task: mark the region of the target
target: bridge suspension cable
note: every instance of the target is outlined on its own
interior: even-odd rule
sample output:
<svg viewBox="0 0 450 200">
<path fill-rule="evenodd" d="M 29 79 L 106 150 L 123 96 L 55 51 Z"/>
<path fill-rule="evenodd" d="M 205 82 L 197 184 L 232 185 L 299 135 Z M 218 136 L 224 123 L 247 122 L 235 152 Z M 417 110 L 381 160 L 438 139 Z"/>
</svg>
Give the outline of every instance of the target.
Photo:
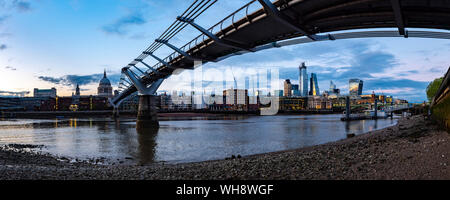
<svg viewBox="0 0 450 200">
<path fill-rule="evenodd" d="M 133 76 L 132 78 L 136 78 L 139 80 L 150 74 L 160 74 L 164 76 L 168 74 L 164 73 L 161 73 L 157 70 L 162 66 L 166 66 L 170 68 L 170 65 L 166 64 L 170 62 L 170 59 L 167 62 L 162 59 L 157 59 L 158 63 L 153 68 L 144 62 L 142 61 L 149 56 L 156 57 L 153 53 L 159 49 L 159 48 L 165 44 L 156 41 L 160 40 L 168 41 L 184 29 L 188 24 L 178 21 L 180 20 L 175 19 L 175 21 L 162 33 L 160 37 L 141 53 L 138 57 L 128 64 L 126 70 L 130 72 L 129 74 Z M 195 19 L 207 10 L 219 0 L 196 0 L 183 12 L 184 13 L 180 16 L 188 18 Z M 133 82 L 126 74 L 122 73 L 121 78 L 119 84 L 119 94 L 136 87 Z M 141 63 L 150 69 L 144 71 L 135 65 Z M 134 72 L 131 67 L 133 67 L 138 72 Z M 170 55 L 168 58 L 172 57 Z M 159 67 L 156 67 L 158 65 L 159 63 Z"/>
<path fill-rule="evenodd" d="M 191 4 L 187 10 L 181 15 L 184 17 L 192 18 L 194 19 L 196 18 L 203 13 L 208 9 L 214 4 L 218 1 L 216 0 L 197 0 L 192 4 Z M 177 20 L 175 20 L 169 28 L 164 31 L 162 35 L 157 39 L 160 40 L 166 40 L 166 41 L 171 39 L 186 27 L 188 24 L 183 23 Z M 145 51 L 129 64 L 130 67 L 139 63 L 137 60 L 143 60 L 149 56 L 149 54 L 144 53 L 144 52 L 148 52 L 152 53 L 159 49 L 159 48 L 164 45 L 155 41 L 149 47 L 145 49 Z"/>
</svg>

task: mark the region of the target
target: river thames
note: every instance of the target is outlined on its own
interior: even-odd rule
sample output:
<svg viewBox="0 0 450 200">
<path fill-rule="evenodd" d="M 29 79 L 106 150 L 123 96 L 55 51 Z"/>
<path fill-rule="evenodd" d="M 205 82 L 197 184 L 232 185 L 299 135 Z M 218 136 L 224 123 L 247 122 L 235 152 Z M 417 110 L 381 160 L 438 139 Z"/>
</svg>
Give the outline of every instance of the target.
<svg viewBox="0 0 450 200">
<path fill-rule="evenodd" d="M 109 118 L 59 119 L 38 120 L 32 119 L 1 119 L 0 124 L 0 145 L 15 144 L 27 144 L 43 146 L 38 151 L 71 159 L 92 160 L 99 158 L 105 163 L 151 164 L 157 162 L 180 163 L 222 159 L 239 155 L 244 156 L 306 147 L 344 139 L 348 133 L 362 134 L 371 131 L 395 125 L 399 119 L 391 119 L 367 120 L 344 122 L 340 120 L 341 115 L 288 115 L 266 116 L 219 116 L 178 118 L 160 120 L 160 130 L 136 130 L 136 122 L 132 119 L 122 119 L 118 121 Z"/>
</svg>

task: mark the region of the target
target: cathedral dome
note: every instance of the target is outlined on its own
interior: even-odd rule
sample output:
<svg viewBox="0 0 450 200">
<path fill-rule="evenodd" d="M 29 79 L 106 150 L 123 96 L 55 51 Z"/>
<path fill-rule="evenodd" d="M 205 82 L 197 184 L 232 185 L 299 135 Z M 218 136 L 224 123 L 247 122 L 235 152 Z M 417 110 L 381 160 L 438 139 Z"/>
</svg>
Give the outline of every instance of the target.
<svg viewBox="0 0 450 200">
<path fill-rule="evenodd" d="M 100 84 L 98 85 L 103 86 L 111 86 L 110 80 L 108 79 L 106 75 L 106 70 L 104 73 L 104 77 L 100 80 Z"/>
<path fill-rule="evenodd" d="M 106 74 L 106 70 L 105 70 L 103 78 L 100 81 L 98 89 L 98 96 L 102 97 L 106 97 L 110 98 L 113 97 L 113 88 L 112 88 L 110 80 L 107 78 Z"/>
</svg>

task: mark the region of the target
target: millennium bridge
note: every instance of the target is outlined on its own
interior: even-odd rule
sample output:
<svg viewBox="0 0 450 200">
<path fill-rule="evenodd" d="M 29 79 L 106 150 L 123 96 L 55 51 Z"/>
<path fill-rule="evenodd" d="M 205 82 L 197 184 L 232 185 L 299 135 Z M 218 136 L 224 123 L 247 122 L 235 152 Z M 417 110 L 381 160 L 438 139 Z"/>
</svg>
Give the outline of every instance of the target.
<svg viewBox="0 0 450 200">
<path fill-rule="evenodd" d="M 278 48 L 291 45 L 356 38 L 382 37 L 450 39 L 450 0 L 277 0 L 273 2 L 269 0 L 253 0 L 235 11 L 214 25 L 208 28 L 196 23 L 196 18 L 207 10 L 212 9 L 217 0 L 195 0 L 152 44 L 121 70 L 122 75 L 119 85 L 119 94 L 109 101 L 118 113 L 118 107 L 124 100 L 137 93 L 139 94 L 138 126 L 159 127 L 155 105 L 156 101 L 155 94 L 162 82 L 173 74 L 178 74 L 185 70 L 192 70 L 201 63 L 218 62 L 230 57 L 272 48 Z M 200 32 L 198 36 L 180 48 L 172 44 L 171 39 L 187 26 L 191 26 Z M 157 50 L 163 46 L 173 49 L 173 53 L 163 58 L 157 55 Z M 146 60 L 150 57 L 158 62 L 151 67 Z M 395 28 L 389 31 L 376 30 L 376 28 Z M 407 28 L 417 28 L 420 30 L 408 30 Z M 369 31 L 361 29 L 375 29 Z"/>
</svg>

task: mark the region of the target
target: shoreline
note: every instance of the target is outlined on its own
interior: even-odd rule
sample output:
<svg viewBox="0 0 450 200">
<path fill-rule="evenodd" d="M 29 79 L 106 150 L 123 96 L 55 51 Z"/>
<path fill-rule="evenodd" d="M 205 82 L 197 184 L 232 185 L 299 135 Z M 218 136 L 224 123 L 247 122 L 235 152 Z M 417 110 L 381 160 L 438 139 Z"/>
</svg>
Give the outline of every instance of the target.
<svg viewBox="0 0 450 200">
<path fill-rule="evenodd" d="M 221 180 L 235 179 L 242 180 L 277 179 L 285 180 L 308 179 L 444 179 L 450 179 L 450 134 L 426 119 L 422 115 L 398 120 L 397 125 L 363 134 L 350 138 L 324 144 L 297 149 L 246 156 L 240 158 L 176 164 L 157 163 L 143 166 L 133 165 L 97 165 L 84 162 L 72 162 L 49 155 L 43 155 L 14 148 L 1 147 L 0 152 L 0 170 L 4 172 L 0 176 L 0 180 L 21 179 L 95 179 L 131 180 L 139 179 L 165 180 Z"/>
</svg>

